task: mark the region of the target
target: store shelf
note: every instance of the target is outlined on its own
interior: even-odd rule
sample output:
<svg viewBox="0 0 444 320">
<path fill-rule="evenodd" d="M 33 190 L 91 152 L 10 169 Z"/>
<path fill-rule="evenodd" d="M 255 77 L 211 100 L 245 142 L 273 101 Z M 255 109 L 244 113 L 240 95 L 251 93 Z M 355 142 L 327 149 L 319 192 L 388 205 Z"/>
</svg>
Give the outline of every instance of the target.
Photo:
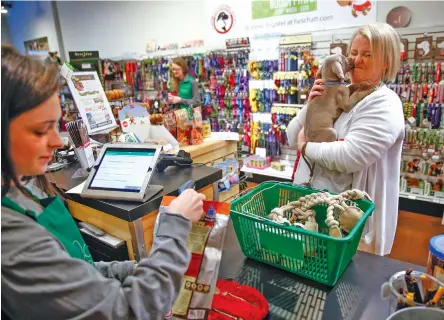
<svg viewBox="0 0 444 320">
<path fill-rule="evenodd" d="M 262 170 L 260 169 L 248 168 L 250 167 L 243 166 L 240 170 L 246 174 L 248 178 L 248 174 L 254 174 L 268 176 L 272 179 L 273 178 L 277 178 L 282 179 L 291 180 L 292 175 L 293 171 L 292 167 L 287 166 L 285 167 L 285 171 L 279 171 L 274 169 L 270 167 Z"/>
<path fill-rule="evenodd" d="M 444 204 L 444 198 L 440 198 L 429 196 L 412 194 L 403 192 L 400 192 L 399 196 L 403 198 L 409 199 L 412 200 L 417 200 L 424 201 L 432 203 L 440 204 Z"/>
<path fill-rule="evenodd" d="M 273 75 L 273 79 L 276 80 L 292 79 L 296 79 L 299 75 L 300 74 L 299 71 L 278 71 L 280 72 L 275 72 Z"/>
<path fill-rule="evenodd" d="M 302 104 L 289 104 L 277 103 L 273 103 L 273 107 L 282 107 L 299 108 L 303 108 L 304 105 Z"/>
<path fill-rule="evenodd" d="M 231 202 L 232 199 L 238 194 L 239 194 L 239 185 L 233 185 L 230 190 L 223 192 L 219 193 L 219 201 L 222 202 Z"/>
</svg>

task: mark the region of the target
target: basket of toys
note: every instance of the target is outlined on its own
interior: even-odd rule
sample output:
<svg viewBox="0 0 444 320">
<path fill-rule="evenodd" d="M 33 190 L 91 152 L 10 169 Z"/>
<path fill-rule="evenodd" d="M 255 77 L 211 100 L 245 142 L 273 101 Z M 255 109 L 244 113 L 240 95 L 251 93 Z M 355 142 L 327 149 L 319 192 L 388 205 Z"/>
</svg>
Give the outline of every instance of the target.
<svg viewBox="0 0 444 320">
<path fill-rule="evenodd" d="M 276 182 L 265 182 L 233 201 L 230 214 L 239 243 L 245 256 L 327 285 L 334 286 L 356 253 L 366 221 L 375 208 L 366 193 L 358 190 L 352 190 L 336 195 L 306 187 Z"/>
</svg>

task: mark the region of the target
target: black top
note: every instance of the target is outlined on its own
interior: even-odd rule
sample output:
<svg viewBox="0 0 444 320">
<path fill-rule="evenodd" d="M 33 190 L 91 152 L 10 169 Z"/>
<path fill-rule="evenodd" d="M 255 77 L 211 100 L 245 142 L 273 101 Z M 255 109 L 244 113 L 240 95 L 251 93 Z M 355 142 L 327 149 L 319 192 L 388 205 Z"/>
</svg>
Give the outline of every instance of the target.
<svg viewBox="0 0 444 320">
<path fill-rule="evenodd" d="M 170 167 L 164 172 L 154 172 L 150 185 L 162 185 L 164 189 L 161 193 L 150 199 L 146 203 L 122 201 L 103 200 L 84 198 L 77 194 L 65 194 L 66 198 L 104 212 L 119 218 L 130 222 L 139 219 L 148 213 L 159 209 L 160 204 L 164 195 L 176 195 L 179 188 L 186 182 L 190 180 L 194 181 L 196 185 L 196 191 L 221 179 L 222 179 L 222 170 L 210 167 L 202 166 L 199 167 L 190 167 L 186 168 Z M 86 177 L 70 179 L 80 166 L 76 163 L 56 172 L 47 173 L 48 179 L 57 185 L 60 189 L 66 191 L 78 185 L 84 181 Z"/>
</svg>

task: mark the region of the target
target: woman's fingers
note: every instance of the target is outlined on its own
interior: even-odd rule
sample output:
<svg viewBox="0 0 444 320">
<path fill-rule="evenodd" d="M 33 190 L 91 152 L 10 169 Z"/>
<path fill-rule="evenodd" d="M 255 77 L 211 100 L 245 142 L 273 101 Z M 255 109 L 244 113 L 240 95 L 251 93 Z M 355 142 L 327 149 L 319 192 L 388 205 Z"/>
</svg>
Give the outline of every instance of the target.
<svg viewBox="0 0 444 320">
<path fill-rule="evenodd" d="M 316 84 L 317 81 L 321 81 L 316 79 L 315 84 L 312 88 L 309 94 L 309 102 L 313 99 L 317 97 L 322 95 L 324 90 L 324 86 L 323 85 L 318 83 Z"/>
</svg>

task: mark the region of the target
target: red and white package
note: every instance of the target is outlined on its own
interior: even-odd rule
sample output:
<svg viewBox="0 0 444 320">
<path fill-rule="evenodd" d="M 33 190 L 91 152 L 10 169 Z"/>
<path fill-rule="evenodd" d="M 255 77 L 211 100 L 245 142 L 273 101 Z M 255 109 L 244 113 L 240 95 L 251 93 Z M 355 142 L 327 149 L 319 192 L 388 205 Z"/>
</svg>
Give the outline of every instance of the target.
<svg viewBox="0 0 444 320">
<path fill-rule="evenodd" d="M 201 320 L 208 319 L 215 291 L 225 238 L 231 204 L 227 203 L 208 201 L 204 201 L 204 210 L 206 214 L 202 220 L 193 225 L 186 244 L 192 255 L 190 263 L 184 277 L 181 289 L 178 297 L 175 302 L 171 313 L 165 319 L 184 319 Z M 163 214 L 162 206 L 168 206 L 175 197 L 165 196 L 163 200 L 158 214 Z"/>
</svg>

